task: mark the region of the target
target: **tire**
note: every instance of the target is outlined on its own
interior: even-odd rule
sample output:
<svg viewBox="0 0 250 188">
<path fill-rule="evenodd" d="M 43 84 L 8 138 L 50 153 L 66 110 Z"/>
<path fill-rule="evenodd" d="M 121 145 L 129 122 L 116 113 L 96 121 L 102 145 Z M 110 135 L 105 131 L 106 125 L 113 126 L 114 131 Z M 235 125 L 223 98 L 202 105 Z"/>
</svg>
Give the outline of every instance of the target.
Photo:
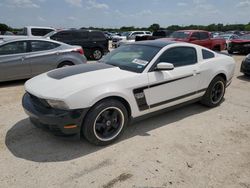
<svg viewBox="0 0 250 188">
<path fill-rule="evenodd" d="M 230 54 L 231 54 L 235 53 L 231 50 L 228 50 L 229 55 Z"/>
<path fill-rule="evenodd" d="M 221 51 L 221 47 L 219 46 L 215 46 L 213 49 L 213 51 L 217 51 L 220 52 Z"/>
<path fill-rule="evenodd" d="M 86 116 L 84 121 L 82 125 L 82 132 L 84 137 L 91 143 L 95 145 L 99 145 L 102 146 L 110 144 L 119 138 L 119 137 L 122 133 L 128 122 L 128 112 L 125 106 L 120 102 L 116 100 L 111 99 L 107 99 L 99 102 L 91 108 L 87 115 Z"/>
<path fill-rule="evenodd" d="M 91 55 L 94 60 L 100 60 L 102 58 L 103 54 L 102 50 L 98 48 L 96 48 L 92 50 L 92 55 Z"/>
<path fill-rule="evenodd" d="M 225 79 L 220 76 L 218 76 L 213 79 L 208 88 L 206 91 L 206 92 L 201 101 L 201 103 L 209 107 L 214 107 L 218 106 L 222 103 L 224 96 L 226 88 L 226 83 Z"/>
<path fill-rule="evenodd" d="M 57 68 L 60 68 L 69 66 L 73 66 L 74 64 L 74 63 L 67 61 L 60 63 Z"/>
</svg>

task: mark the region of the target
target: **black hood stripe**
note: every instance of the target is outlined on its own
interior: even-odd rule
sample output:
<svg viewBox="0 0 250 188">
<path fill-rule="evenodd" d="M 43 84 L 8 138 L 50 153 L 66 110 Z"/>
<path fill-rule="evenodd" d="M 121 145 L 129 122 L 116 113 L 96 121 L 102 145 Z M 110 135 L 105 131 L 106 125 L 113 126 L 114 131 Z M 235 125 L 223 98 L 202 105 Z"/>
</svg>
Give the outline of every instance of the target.
<svg viewBox="0 0 250 188">
<path fill-rule="evenodd" d="M 74 66 L 62 68 L 52 71 L 46 74 L 51 78 L 59 80 L 65 78 L 79 74 L 90 72 L 98 70 L 106 69 L 110 68 L 114 68 L 114 66 L 108 64 L 102 63 L 88 63 L 90 64 L 86 64 Z"/>
</svg>

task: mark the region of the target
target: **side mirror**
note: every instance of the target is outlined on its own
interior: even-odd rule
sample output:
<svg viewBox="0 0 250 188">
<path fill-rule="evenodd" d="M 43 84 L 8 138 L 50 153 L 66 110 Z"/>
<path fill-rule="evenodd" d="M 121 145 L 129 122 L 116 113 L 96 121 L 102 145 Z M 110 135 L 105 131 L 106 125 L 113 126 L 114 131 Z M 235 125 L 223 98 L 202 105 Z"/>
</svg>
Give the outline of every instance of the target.
<svg viewBox="0 0 250 188">
<path fill-rule="evenodd" d="M 192 37 L 191 36 L 190 41 L 194 41 L 199 39 L 196 37 Z"/>
<path fill-rule="evenodd" d="M 169 70 L 173 70 L 174 69 L 174 65 L 170 63 L 162 62 L 160 62 L 160 64 L 159 62 L 155 68 L 155 71 L 160 71 Z"/>
</svg>

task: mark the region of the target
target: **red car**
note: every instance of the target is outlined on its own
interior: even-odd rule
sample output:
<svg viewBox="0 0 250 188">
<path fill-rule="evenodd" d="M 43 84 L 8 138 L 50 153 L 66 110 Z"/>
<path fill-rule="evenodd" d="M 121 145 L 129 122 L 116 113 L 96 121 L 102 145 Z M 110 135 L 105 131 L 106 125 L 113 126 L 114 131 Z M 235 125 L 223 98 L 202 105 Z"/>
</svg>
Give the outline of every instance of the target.
<svg viewBox="0 0 250 188">
<path fill-rule="evenodd" d="M 228 46 L 228 52 L 229 54 L 233 54 L 235 52 L 239 52 L 241 54 L 246 54 L 250 53 L 250 34 L 246 34 L 248 35 L 244 35 L 239 38 L 240 39 L 235 39 L 230 42 Z"/>
<path fill-rule="evenodd" d="M 173 33 L 172 34 L 170 40 L 186 42 L 195 44 L 208 48 L 212 50 L 218 51 L 225 50 L 226 44 L 226 43 L 225 39 L 217 39 L 211 38 L 211 36 L 209 32 L 201 30 L 181 30 Z"/>
</svg>

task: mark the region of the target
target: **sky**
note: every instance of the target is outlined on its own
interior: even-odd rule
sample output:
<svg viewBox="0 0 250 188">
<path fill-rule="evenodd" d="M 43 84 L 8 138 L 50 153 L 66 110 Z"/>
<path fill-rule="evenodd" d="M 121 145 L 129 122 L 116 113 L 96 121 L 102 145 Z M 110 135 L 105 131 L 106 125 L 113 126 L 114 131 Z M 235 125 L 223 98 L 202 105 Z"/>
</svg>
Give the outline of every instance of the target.
<svg viewBox="0 0 250 188">
<path fill-rule="evenodd" d="M 250 22 L 250 0 L 0 0 L 0 23 L 4 23 L 12 27 L 20 27 L 32 25 L 35 26 L 50 26 L 58 28 L 76 28 L 93 26 L 94 27 L 103 27 L 118 28 L 122 26 L 128 26 L 147 27 L 154 23 L 159 23 L 162 27 L 166 27 L 170 25 L 187 25 L 194 24 L 207 25 L 213 23 L 233 24 L 238 23 L 246 23 Z"/>
</svg>

